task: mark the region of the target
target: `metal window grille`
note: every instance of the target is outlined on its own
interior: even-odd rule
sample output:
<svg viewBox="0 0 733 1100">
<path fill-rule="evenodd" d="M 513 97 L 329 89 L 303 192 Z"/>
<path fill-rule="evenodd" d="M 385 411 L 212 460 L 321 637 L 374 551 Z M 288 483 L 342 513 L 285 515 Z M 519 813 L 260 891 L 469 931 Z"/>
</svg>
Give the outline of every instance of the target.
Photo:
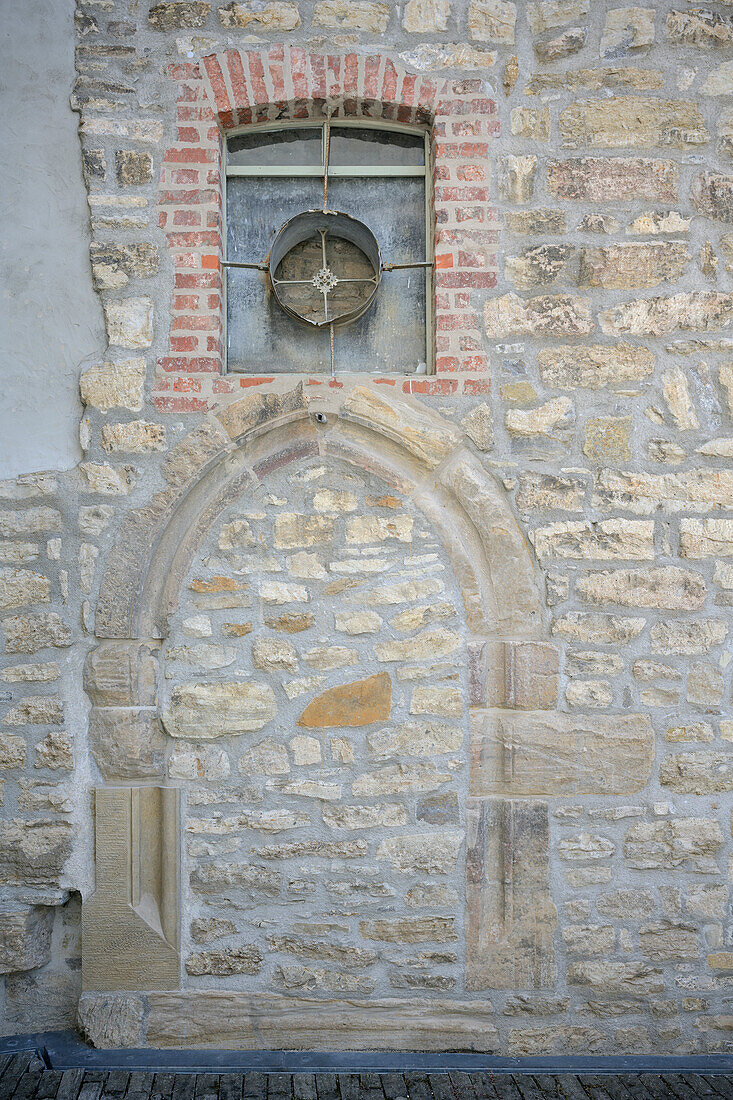
<svg viewBox="0 0 733 1100">
<path fill-rule="evenodd" d="M 228 134 L 226 173 L 225 281 L 227 370 L 240 373 L 278 373 L 357 372 L 387 374 L 430 373 L 433 361 L 433 232 L 431 148 L 427 131 L 382 121 L 329 119 L 321 121 L 249 127 Z M 342 241 L 336 230 L 327 227 L 325 241 L 315 225 L 313 242 L 304 241 L 272 268 L 271 249 L 284 225 L 307 211 L 339 211 L 366 226 L 365 239 L 374 235 L 380 256 L 376 290 L 363 312 L 354 298 L 345 306 L 347 292 L 367 283 L 366 259 L 373 258 L 373 248 L 360 257 L 356 244 Z M 343 319 L 331 324 L 325 309 L 337 314 L 340 294 Z M 307 294 L 315 295 L 320 307 L 306 301 Z"/>
</svg>

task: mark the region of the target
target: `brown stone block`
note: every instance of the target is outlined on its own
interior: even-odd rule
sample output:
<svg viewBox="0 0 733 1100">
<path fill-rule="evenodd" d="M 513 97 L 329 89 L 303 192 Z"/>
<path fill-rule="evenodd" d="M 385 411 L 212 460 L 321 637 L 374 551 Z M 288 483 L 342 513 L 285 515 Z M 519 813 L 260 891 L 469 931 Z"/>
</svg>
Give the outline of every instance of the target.
<svg viewBox="0 0 733 1100">
<path fill-rule="evenodd" d="M 559 199 L 603 203 L 617 201 L 629 201 L 676 202 L 678 195 L 678 167 L 673 161 L 635 158 L 607 158 L 582 157 L 553 161 L 548 166 L 547 186 L 550 193 Z"/>
<path fill-rule="evenodd" d="M 82 907 L 82 930 L 83 940 L 82 979 L 84 989 L 113 990 L 175 989 L 180 987 L 179 924 L 180 887 L 179 873 L 180 792 L 175 788 L 149 787 L 97 788 L 95 792 L 95 890 Z"/>
<path fill-rule="evenodd" d="M 489 710 L 472 714 L 470 791 L 472 795 L 526 796 L 531 795 L 566 796 L 584 794 L 627 794 L 643 789 L 651 775 L 654 753 L 654 737 L 650 720 L 645 715 L 583 715 L 515 713 Z"/>
<path fill-rule="evenodd" d="M 710 136 L 701 113 L 695 104 L 689 101 L 655 99 L 638 96 L 626 96 L 617 98 L 577 101 L 562 111 L 558 120 L 563 145 L 573 148 L 583 144 L 598 148 L 669 146 L 682 149 L 707 143 Z"/>
<path fill-rule="evenodd" d="M 276 421 L 283 423 L 306 416 L 306 405 L 303 394 L 303 388 L 300 384 L 292 390 L 284 394 L 271 393 L 267 394 L 250 393 L 231 404 L 225 406 L 215 413 L 217 417 L 230 439 L 234 440 L 245 434 L 253 433 Z"/>
<path fill-rule="evenodd" d="M 542 710 L 555 706 L 558 695 L 559 660 L 557 647 L 553 644 L 529 641 L 492 641 L 479 643 L 470 643 L 468 652 L 470 701 L 473 706 L 531 710 Z"/>
<path fill-rule="evenodd" d="M 490 1051 L 498 1047 L 498 1033 L 493 1021 L 493 1011 L 484 1001 L 462 1002 L 444 999 L 428 1000 L 414 995 L 407 999 L 331 1000 L 239 991 L 190 990 L 148 994 L 147 1044 L 154 1047 L 176 1047 L 237 1049 L 386 1050 L 433 1050 L 454 1049 Z"/>
<path fill-rule="evenodd" d="M 377 431 L 379 435 L 386 436 L 433 469 L 444 460 L 459 441 L 459 435 L 444 420 L 413 400 L 409 402 L 390 394 L 389 400 L 367 386 L 357 386 L 343 403 L 339 413 L 341 417 Z"/>
<path fill-rule="evenodd" d="M 118 707 L 95 707 L 91 710 L 89 718 L 89 736 L 92 755 L 103 777 L 108 781 L 163 777 L 165 740 L 160 727 L 156 710 L 152 708 Z"/>
<path fill-rule="evenodd" d="M 324 728 L 346 726 L 363 726 L 389 718 L 392 692 L 391 681 L 388 673 L 381 672 L 373 676 L 329 689 L 314 699 L 301 714 L 297 724 L 309 728 Z"/>
<path fill-rule="evenodd" d="M 156 661 L 153 655 L 152 642 L 126 641 L 104 641 L 89 653 L 84 668 L 84 687 L 93 704 L 98 707 L 117 707 L 154 706 L 156 701 Z"/>
<path fill-rule="evenodd" d="M 557 911 L 550 895 L 549 878 L 549 821 L 547 803 L 506 801 L 499 799 L 469 799 L 466 810 L 468 841 L 466 869 L 466 987 L 470 990 L 495 989 L 536 989 L 554 986 L 557 974 L 554 946 Z"/>
</svg>

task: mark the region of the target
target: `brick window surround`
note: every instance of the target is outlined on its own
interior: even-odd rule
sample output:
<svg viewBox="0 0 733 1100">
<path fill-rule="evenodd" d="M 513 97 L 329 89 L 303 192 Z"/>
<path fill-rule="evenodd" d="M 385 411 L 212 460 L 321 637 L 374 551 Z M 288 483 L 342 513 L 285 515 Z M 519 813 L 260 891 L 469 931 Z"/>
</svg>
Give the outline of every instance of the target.
<svg viewBox="0 0 733 1100">
<path fill-rule="evenodd" d="M 427 378 L 388 375 L 371 379 L 402 387 L 403 392 L 474 395 L 489 392 L 488 365 L 480 323 L 480 311 L 487 292 L 496 285 L 496 215 L 489 192 L 489 145 L 499 128 L 496 105 L 480 79 L 460 80 L 406 74 L 387 54 L 329 55 L 310 53 L 301 48 L 276 45 L 265 51 L 229 50 L 204 57 L 198 62 L 172 65 L 168 73 L 178 86 L 174 143 L 164 152 L 159 197 L 159 222 L 173 259 L 174 285 L 167 353 L 159 358 L 153 402 L 161 412 L 205 411 L 223 394 L 274 381 L 272 377 L 224 374 L 222 270 L 222 223 L 225 132 L 249 124 L 322 118 L 328 105 L 333 117 L 380 118 L 429 127 L 432 137 L 434 176 L 435 256 L 435 375 Z M 341 384 L 322 375 L 304 376 L 308 384 Z"/>
</svg>

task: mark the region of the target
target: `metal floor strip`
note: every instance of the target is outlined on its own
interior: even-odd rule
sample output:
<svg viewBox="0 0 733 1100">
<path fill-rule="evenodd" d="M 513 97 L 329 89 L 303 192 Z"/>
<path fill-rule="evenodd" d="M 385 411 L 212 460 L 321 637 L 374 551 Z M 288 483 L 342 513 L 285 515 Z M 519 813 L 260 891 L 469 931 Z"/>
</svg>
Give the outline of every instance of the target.
<svg viewBox="0 0 733 1100">
<path fill-rule="evenodd" d="M 570 1056 L 548 1055 L 514 1058 L 467 1052 L 400 1052 L 378 1051 L 345 1052 L 136 1049 L 100 1050 L 89 1047 L 72 1031 L 0 1037 L 0 1054 L 37 1050 L 47 1065 L 54 1070 L 77 1069 L 115 1069 L 168 1072 L 234 1072 L 311 1073 L 402 1072 L 417 1070 L 422 1072 L 479 1071 L 494 1073 L 696 1073 L 733 1075 L 733 1055 L 690 1055 Z"/>
</svg>

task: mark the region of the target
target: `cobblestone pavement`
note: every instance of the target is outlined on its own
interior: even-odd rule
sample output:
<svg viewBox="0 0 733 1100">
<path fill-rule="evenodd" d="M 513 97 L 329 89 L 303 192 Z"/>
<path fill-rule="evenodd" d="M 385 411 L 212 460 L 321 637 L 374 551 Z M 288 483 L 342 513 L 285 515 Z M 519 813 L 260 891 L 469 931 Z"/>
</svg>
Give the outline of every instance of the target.
<svg viewBox="0 0 733 1100">
<path fill-rule="evenodd" d="M 37 1056 L 28 1053 L 0 1057 L 0 1100 L 188 1100 L 498 1100 L 660 1100 L 667 1097 L 671 1100 L 733 1100 L 733 1078 L 721 1075 L 677 1074 L 552 1075 L 548 1074 L 432 1073 L 297 1074 L 271 1073 L 158 1073 L 72 1069 L 64 1071 L 48 1070 Z"/>
</svg>

